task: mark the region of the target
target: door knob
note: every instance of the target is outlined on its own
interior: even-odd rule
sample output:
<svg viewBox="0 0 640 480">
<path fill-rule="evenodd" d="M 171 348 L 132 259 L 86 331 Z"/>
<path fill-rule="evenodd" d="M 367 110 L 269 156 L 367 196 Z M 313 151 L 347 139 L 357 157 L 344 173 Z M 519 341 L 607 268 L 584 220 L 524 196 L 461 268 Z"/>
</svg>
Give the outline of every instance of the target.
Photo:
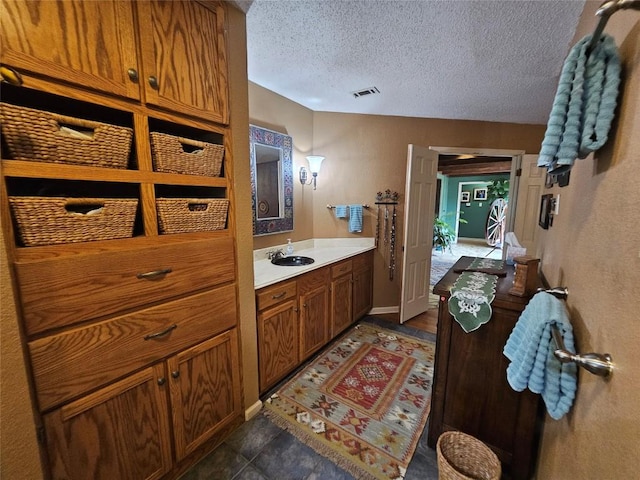
<svg viewBox="0 0 640 480">
<path fill-rule="evenodd" d="M 127 73 L 129 77 L 132 82 L 138 82 L 139 78 L 139 76 L 137 70 L 133 68 L 129 68 L 127 71 Z"/>
</svg>

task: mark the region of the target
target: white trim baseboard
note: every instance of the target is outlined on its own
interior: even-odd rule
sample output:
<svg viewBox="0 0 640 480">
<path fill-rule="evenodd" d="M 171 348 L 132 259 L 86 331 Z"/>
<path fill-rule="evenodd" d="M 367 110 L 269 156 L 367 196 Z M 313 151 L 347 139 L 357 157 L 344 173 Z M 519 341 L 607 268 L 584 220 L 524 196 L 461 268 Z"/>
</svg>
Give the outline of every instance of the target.
<svg viewBox="0 0 640 480">
<path fill-rule="evenodd" d="M 367 313 L 371 315 L 384 314 L 399 313 L 399 306 L 389 306 L 387 307 L 374 307 Z"/>
<path fill-rule="evenodd" d="M 259 413 L 263 405 L 261 400 L 257 400 L 253 405 L 246 409 L 245 410 L 245 421 L 248 421 Z"/>
</svg>

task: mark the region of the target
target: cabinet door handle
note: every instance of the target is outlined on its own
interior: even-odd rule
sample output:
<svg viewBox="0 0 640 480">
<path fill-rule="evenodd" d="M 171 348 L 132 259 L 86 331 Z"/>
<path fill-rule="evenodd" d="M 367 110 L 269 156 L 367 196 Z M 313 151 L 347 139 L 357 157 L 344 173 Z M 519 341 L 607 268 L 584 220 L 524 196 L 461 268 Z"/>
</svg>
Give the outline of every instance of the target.
<svg viewBox="0 0 640 480">
<path fill-rule="evenodd" d="M 166 378 L 165 377 L 162 377 L 158 378 L 157 382 L 159 386 L 163 386 L 166 382 Z"/>
<path fill-rule="evenodd" d="M 173 330 L 177 329 L 177 324 L 174 324 L 159 332 L 145 335 L 143 340 L 149 340 L 165 336 L 171 332 Z"/>
<path fill-rule="evenodd" d="M 158 90 L 159 88 L 159 83 L 157 77 L 153 76 L 150 76 L 148 80 L 149 81 L 149 85 L 155 90 Z"/>
<path fill-rule="evenodd" d="M 137 274 L 137 278 L 140 279 L 145 279 L 152 280 L 165 275 L 172 272 L 172 268 L 164 268 L 166 269 L 161 269 L 153 271 L 142 273 Z"/>
<path fill-rule="evenodd" d="M 172 378 L 176 379 L 179 378 L 180 374 L 180 372 L 178 371 L 172 371 L 171 374 Z"/>
<path fill-rule="evenodd" d="M 286 295 L 286 291 L 284 292 L 283 292 L 277 295 L 272 295 L 272 299 L 279 299 L 285 296 Z"/>
<path fill-rule="evenodd" d="M 19 86 L 23 85 L 23 80 L 21 75 L 19 72 L 12 68 L 4 66 L 0 66 L 0 76 L 1 80 L 6 82 L 12 85 Z"/>
<path fill-rule="evenodd" d="M 132 68 L 127 69 L 127 73 L 131 81 L 137 83 L 139 79 L 139 75 L 136 69 Z"/>
</svg>

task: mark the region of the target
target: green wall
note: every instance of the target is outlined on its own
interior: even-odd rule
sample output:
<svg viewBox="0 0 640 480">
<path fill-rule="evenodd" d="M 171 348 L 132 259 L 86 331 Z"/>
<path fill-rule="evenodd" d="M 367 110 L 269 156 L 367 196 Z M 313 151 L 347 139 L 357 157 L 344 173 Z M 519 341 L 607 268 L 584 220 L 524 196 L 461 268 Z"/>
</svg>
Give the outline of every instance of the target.
<svg viewBox="0 0 640 480">
<path fill-rule="evenodd" d="M 497 175 L 491 175 L 460 177 L 443 177 L 442 197 L 440 209 L 440 217 L 453 227 L 456 217 L 456 213 L 459 183 L 474 182 L 471 184 L 463 185 L 463 191 L 470 191 L 470 200 L 468 207 L 466 203 L 461 205 L 461 218 L 466 219 L 468 223 L 459 225 L 458 236 L 468 238 L 485 238 L 486 221 L 491 201 L 473 201 L 473 189 L 478 188 L 485 187 L 487 183 L 492 181 L 509 179 L 509 174 L 501 174 Z"/>
</svg>

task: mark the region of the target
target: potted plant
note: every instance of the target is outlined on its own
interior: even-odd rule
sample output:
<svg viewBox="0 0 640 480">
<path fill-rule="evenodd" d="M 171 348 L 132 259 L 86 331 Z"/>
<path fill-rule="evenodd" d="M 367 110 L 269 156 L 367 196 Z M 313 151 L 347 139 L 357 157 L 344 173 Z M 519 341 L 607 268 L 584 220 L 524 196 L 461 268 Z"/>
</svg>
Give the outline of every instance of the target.
<svg viewBox="0 0 640 480">
<path fill-rule="evenodd" d="M 451 247 L 452 244 L 455 239 L 455 234 L 453 230 L 449 224 L 439 217 L 435 217 L 434 221 L 433 234 L 433 247 L 444 252 L 448 248 L 450 252 L 452 252 Z"/>
</svg>

